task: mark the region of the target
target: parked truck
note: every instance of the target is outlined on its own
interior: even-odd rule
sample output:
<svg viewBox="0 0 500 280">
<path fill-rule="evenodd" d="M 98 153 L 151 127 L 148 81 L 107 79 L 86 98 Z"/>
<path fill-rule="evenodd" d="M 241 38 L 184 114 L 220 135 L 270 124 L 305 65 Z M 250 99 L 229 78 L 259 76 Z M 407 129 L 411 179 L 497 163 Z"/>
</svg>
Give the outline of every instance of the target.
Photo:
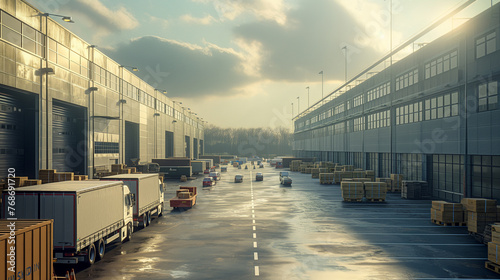
<svg viewBox="0 0 500 280">
<path fill-rule="evenodd" d="M 25 279 L 52 279 L 53 271 L 53 235 L 53 220 L 18 220 L 13 221 L 9 220 L 0 220 L 0 279 L 10 280 Z"/>
<path fill-rule="evenodd" d="M 159 174 L 120 174 L 101 178 L 101 181 L 121 181 L 130 188 L 131 193 L 135 195 L 136 199 L 133 208 L 133 223 L 135 227 L 147 227 L 150 223 L 153 215 L 162 216 L 164 205 L 164 195 L 165 191 L 164 184 L 159 179 Z"/>
<path fill-rule="evenodd" d="M 191 161 L 192 173 L 195 174 L 202 174 L 206 168 L 205 169 L 206 164 L 205 161 L 197 160 L 193 160 Z"/>
<path fill-rule="evenodd" d="M 68 181 L 18 188 L 16 190 L 16 218 L 21 219 L 54 219 L 53 243 L 54 247 L 54 255 L 57 263 L 70 263 L 74 264 L 82 262 L 92 265 L 95 261 L 103 258 L 106 245 L 116 240 L 123 242 L 131 238 L 132 233 L 134 196 L 126 185 L 120 182 L 93 181 Z M 2 205 L 2 217 L 7 218 L 7 204 Z M 2 199 L 7 202 L 9 194 L 4 191 Z"/>
</svg>

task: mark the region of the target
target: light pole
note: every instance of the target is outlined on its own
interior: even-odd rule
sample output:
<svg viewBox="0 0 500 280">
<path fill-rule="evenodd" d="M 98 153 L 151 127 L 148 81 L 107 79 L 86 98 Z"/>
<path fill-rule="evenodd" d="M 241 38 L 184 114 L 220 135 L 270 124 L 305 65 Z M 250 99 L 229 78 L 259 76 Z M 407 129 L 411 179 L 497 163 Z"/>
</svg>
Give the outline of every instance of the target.
<svg viewBox="0 0 500 280">
<path fill-rule="evenodd" d="M 52 139 L 49 136 L 49 90 L 48 79 L 49 75 L 55 74 L 53 68 L 49 68 L 49 61 L 48 57 L 49 51 L 48 28 L 48 17 L 50 16 L 61 17 L 63 21 L 70 23 L 75 23 L 71 18 L 72 17 L 60 15 L 48 13 L 40 13 L 39 16 L 45 16 L 45 57 L 45 66 L 41 70 L 41 82 L 43 74 L 46 74 L 45 85 L 45 100 L 44 102 L 43 97 L 42 88 L 43 90 L 42 81 L 40 84 L 39 104 L 40 120 L 44 119 L 43 118 L 43 103 L 45 102 L 45 118 L 46 124 L 45 129 L 46 135 L 45 139 L 46 149 L 46 166 L 45 168 L 49 169 L 49 151 L 51 150 L 49 144 L 49 139 Z M 43 130 L 41 130 L 39 134 L 43 134 Z M 42 22 L 39 23 L 42 25 Z"/>
<path fill-rule="evenodd" d="M 310 87 L 308 86 L 306 87 L 307 91 L 308 101 L 308 107 L 307 105 L 308 109 L 310 106 L 309 99 L 310 101 L 309 96 L 309 91 Z"/>
<path fill-rule="evenodd" d="M 322 78 L 322 100 L 323 98 L 323 84 L 324 78 L 323 80 L 324 74 L 323 70 L 321 71 L 317 74 L 321 74 Z"/>
<path fill-rule="evenodd" d="M 294 110 L 293 112 L 294 109 L 293 102 L 291 103 L 292 109 L 292 120 L 294 116 Z"/>
<path fill-rule="evenodd" d="M 298 103 L 298 113 L 297 114 L 301 113 L 300 112 L 300 99 L 299 98 L 301 97 L 297 97 Z"/>
<path fill-rule="evenodd" d="M 345 83 L 347 83 L 347 50 L 348 52 L 347 46 L 345 46 L 342 48 L 345 52 L 344 51 L 345 59 Z"/>
</svg>

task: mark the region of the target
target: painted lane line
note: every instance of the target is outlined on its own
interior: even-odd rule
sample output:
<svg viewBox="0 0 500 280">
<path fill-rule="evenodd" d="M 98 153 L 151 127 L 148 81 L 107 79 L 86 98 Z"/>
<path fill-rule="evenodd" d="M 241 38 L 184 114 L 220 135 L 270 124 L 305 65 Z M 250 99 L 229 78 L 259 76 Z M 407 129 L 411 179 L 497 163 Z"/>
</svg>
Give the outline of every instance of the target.
<svg viewBox="0 0 500 280">
<path fill-rule="evenodd" d="M 255 224 L 255 220 L 252 220 L 252 223 Z"/>
<path fill-rule="evenodd" d="M 256 239 L 257 238 L 256 233 L 253 233 L 253 238 Z"/>
<path fill-rule="evenodd" d="M 255 248 L 257 248 L 258 247 L 257 242 L 253 242 L 254 249 Z"/>
<path fill-rule="evenodd" d="M 252 213 L 255 213 L 254 209 L 253 211 L 252 209 Z"/>
<path fill-rule="evenodd" d="M 254 260 L 257 261 L 258 259 L 258 253 L 256 252 L 254 252 Z"/>
<path fill-rule="evenodd" d="M 260 274 L 259 270 L 259 266 L 255 266 L 255 276 L 259 276 Z"/>
<path fill-rule="evenodd" d="M 252 214 L 252 218 L 255 218 L 255 216 L 256 215 Z"/>
<path fill-rule="evenodd" d="M 256 226 L 253 226 L 253 231 L 256 231 Z"/>
</svg>

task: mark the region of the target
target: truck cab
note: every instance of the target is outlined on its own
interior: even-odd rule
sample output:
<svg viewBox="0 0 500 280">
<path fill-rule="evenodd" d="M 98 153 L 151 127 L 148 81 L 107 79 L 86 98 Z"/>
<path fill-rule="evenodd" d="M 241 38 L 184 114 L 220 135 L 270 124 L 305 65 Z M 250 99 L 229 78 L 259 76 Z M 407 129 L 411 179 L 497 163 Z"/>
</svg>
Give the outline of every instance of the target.
<svg viewBox="0 0 500 280">
<path fill-rule="evenodd" d="M 127 225 L 128 226 L 122 228 L 120 236 L 120 241 L 122 242 L 130 240 L 131 237 L 133 232 L 133 211 L 136 200 L 135 194 L 131 193 L 131 192 L 128 186 L 124 184 L 123 186 L 124 204 L 125 205 L 124 210 L 124 217 L 125 225 Z"/>
</svg>

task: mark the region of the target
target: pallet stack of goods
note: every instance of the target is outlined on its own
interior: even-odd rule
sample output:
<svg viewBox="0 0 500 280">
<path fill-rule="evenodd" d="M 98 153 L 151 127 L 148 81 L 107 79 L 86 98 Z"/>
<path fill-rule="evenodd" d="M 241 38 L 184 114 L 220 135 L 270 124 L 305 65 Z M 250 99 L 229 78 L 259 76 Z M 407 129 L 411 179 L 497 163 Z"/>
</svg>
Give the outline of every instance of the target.
<svg viewBox="0 0 500 280">
<path fill-rule="evenodd" d="M 467 221 L 468 231 L 472 233 L 477 233 L 482 234 L 486 226 L 497 221 L 497 209 L 496 200 L 491 199 L 477 198 L 465 198 L 461 201 L 465 208 L 467 215 Z"/>
<path fill-rule="evenodd" d="M 451 203 L 444 201 L 432 201 L 431 215 L 431 219 L 432 223 L 439 225 L 450 226 L 465 226 L 463 207 L 461 203 Z"/>
<path fill-rule="evenodd" d="M 385 201 L 386 197 L 387 189 L 387 184 L 382 182 L 364 182 L 364 186 L 365 196 L 368 201 L 373 201 L 371 202 L 380 201 Z"/>
<path fill-rule="evenodd" d="M 497 273 L 500 273 L 500 257 L 499 253 L 500 247 L 500 224 L 493 224 L 491 227 L 491 232 L 492 238 L 491 242 L 488 242 L 488 259 L 485 263 L 485 267 L 488 269 Z"/>
<path fill-rule="evenodd" d="M 313 179 L 318 179 L 321 172 L 322 173 L 327 173 L 329 169 L 327 168 L 313 168 L 312 171 L 311 175 Z"/>
<path fill-rule="evenodd" d="M 359 171 L 352 171 L 352 178 L 365 178 L 365 172 L 361 170 L 362 171 L 357 170 Z"/>
<path fill-rule="evenodd" d="M 54 169 L 40 169 L 38 178 L 41 180 L 42 180 L 42 184 L 44 184 L 54 182 L 54 175 L 56 172 L 56 170 Z"/>
<path fill-rule="evenodd" d="M 338 171 L 339 172 L 343 171 L 343 166 L 339 165 L 337 165 L 335 166 L 333 171 Z"/>
<path fill-rule="evenodd" d="M 74 181 L 84 181 L 88 180 L 88 175 L 74 175 Z"/>
<path fill-rule="evenodd" d="M 321 173 L 319 174 L 320 184 L 335 184 L 336 182 L 334 177 L 334 173 Z"/>
<path fill-rule="evenodd" d="M 354 201 L 361 202 L 364 196 L 364 187 L 362 182 L 343 182 L 345 181 L 341 182 L 341 187 L 342 197 L 344 201 L 350 201 L 348 202 Z"/>
<path fill-rule="evenodd" d="M 42 180 L 38 179 L 29 179 L 24 181 L 24 185 L 22 186 L 27 186 L 40 185 L 42 184 Z"/>
<path fill-rule="evenodd" d="M 375 182 L 375 175 L 373 170 L 366 170 L 365 173 L 365 178 L 369 178 L 371 182 Z"/>
<path fill-rule="evenodd" d="M 293 160 L 292 162 L 291 160 L 290 166 L 290 170 L 293 171 L 300 171 L 300 168 L 299 170 L 301 163 L 302 165 L 302 160 Z"/>
<path fill-rule="evenodd" d="M 401 198 L 410 199 L 414 199 L 418 200 L 423 199 L 431 199 L 430 190 L 427 182 L 423 181 L 413 181 L 403 180 L 402 184 L 401 197 Z"/>
<path fill-rule="evenodd" d="M 311 167 L 307 167 L 306 169 L 305 167 L 305 173 L 308 174 L 312 174 L 312 169 L 315 169 Z"/>
<path fill-rule="evenodd" d="M 354 166 L 350 165 L 344 165 L 343 167 L 343 171 L 350 171 L 350 172 L 354 171 Z"/>
<path fill-rule="evenodd" d="M 57 172 L 55 173 L 54 174 L 54 182 L 72 181 L 74 180 L 74 173 L 72 172 Z"/>
<path fill-rule="evenodd" d="M 401 190 L 403 178 L 403 174 L 391 174 L 391 178 L 392 184 L 391 191 L 394 192 L 400 192 Z"/>
</svg>

